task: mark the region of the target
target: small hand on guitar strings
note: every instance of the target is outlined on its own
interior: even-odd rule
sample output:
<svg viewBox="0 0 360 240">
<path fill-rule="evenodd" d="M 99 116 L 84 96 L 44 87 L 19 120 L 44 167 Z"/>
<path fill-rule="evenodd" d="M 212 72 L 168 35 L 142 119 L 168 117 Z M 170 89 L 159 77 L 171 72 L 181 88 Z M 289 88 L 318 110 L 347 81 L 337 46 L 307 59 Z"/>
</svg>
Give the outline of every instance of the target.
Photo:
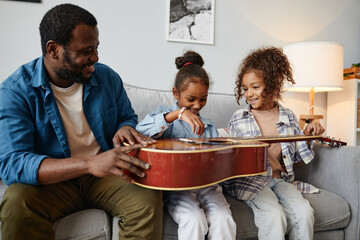
<svg viewBox="0 0 360 240">
<path fill-rule="evenodd" d="M 320 123 L 316 122 L 312 122 L 305 126 L 304 133 L 304 135 L 310 136 L 311 135 L 318 135 L 322 134 L 325 130 L 321 125 Z"/>
<path fill-rule="evenodd" d="M 189 110 L 185 110 L 182 115 L 182 117 L 181 119 L 187 123 L 192 127 L 193 133 L 195 133 L 199 136 L 201 136 L 204 132 L 205 128 L 204 124 L 201 120 L 201 119 L 198 115 L 193 113 Z"/>
</svg>

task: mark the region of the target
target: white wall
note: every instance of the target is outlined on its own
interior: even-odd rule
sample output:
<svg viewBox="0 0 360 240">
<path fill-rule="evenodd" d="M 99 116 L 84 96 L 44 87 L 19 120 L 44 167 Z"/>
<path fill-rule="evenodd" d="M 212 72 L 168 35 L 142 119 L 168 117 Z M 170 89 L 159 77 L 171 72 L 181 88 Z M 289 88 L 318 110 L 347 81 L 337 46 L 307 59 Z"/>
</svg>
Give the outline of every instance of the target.
<svg viewBox="0 0 360 240">
<path fill-rule="evenodd" d="M 100 33 L 100 45 L 99 49 L 100 61 L 109 65 L 117 71 L 127 83 L 144 87 L 163 89 L 170 89 L 176 73 L 174 59 L 188 49 L 192 49 L 199 52 L 205 60 L 205 67 L 212 77 L 213 83 L 212 92 L 233 93 L 235 77 L 238 66 L 241 61 L 250 50 L 266 45 L 272 45 L 282 47 L 290 43 L 302 41 L 333 41 L 344 45 L 344 67 L 350 67 L 352 63 L 360 63 L 360 13 L 360 0 L 296 0 L 292 1 L 284 0 L 240 0 L 217 0 L 215 8 L 215 45 L 209 45 L 169 42 L 165 41 L 165 35 L 167 4 L 167 0 L 73 0 L 68 2 L 78 4 L 93 13 L 98 20 Z M 31 60 L 41 54 L 38 26 L 44 13 L 52 7 L 66 1 L 52 0 L 42 0 L 42 4 L 0 0 L 0 82 L 10 74 L 21 64 Z M 308 114 L 308 95 L 304 93 L 285 93 L 284 98 L 284 104 L 294 110 L 298 114 Z M 326 116 L 326 93 L 316 93 L 315 98 L 315 114 L 321 114 Z M 326 125 L 325 121 L 321 122 Z"/>
</svg>

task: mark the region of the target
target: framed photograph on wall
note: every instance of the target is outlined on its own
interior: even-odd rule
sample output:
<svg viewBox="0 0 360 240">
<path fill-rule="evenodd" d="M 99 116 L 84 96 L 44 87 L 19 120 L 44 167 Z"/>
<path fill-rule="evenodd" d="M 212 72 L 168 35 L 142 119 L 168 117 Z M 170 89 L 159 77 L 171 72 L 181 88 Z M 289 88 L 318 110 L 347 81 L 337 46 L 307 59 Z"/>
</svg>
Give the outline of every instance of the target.
<svg viewBox="0 0 360 240">
<path fill-rule="evenodd" d="M 41 0 L 10 0 L 13 1 L 17 1 L 28 2 L 41 3 Z"/>
<path fill-rule="evenodd" d="M 170 41 L 183 42 L 206 44 L 214 44 L 214 26 L 215 0 L 167 0 L 168 9 L 166 30 L 166 40 Z"/>
</svg>

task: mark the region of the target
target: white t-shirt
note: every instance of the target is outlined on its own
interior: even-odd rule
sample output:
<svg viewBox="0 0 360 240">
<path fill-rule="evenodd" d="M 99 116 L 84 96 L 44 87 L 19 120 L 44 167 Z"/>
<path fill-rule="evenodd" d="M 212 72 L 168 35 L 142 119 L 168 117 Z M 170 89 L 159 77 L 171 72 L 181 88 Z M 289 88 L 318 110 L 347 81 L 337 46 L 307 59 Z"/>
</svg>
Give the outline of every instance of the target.
<svg viewBox="0 0 360 240">
<path fill-rule="evenodd" d="M 67 88 L 62 88 L 51 84 L 60 113 L 62 118 L 68 141 L 71 152 L 72 157 L 88 156 L 92 156 L 97 154 L 101 152 L 101 148 L 97 142 L 89 125 L 83 111 L 83 84 L 74 83 L 73 85 Z"/>
</svg>

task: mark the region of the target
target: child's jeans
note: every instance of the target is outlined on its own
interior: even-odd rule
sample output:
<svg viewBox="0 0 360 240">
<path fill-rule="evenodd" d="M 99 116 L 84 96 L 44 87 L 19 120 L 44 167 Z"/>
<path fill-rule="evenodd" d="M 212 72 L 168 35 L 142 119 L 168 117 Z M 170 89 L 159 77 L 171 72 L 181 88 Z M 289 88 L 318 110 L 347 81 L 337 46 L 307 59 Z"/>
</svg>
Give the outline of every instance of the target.
<svg viewBox="0 0 360 240">
<path fill-rule="evenodd" d="M 235 240 L 236 236 L 236 225 L 234 221 L 228 204 L 222 192 L 222 188 L 218 185 L 213 185 L 208 187 L 192 190 L 168 192 L 166 205 L 170 214 L 174 220 L 179 225 L 178 234 L 178 240 L 204 240 L 206 235 L 208 240 Z"/>
<path fill-rule="evenodd" d="M 263 240 L 267 239 L 278 240 L 285 239 L 285 234 L 288 234 L 290 240 L 309 240 L 313 239 L 314 211 L 307 200 L 303 198 L 301 192 L 297 190 L 296 186 L 283 180 L 284 179 L 273 178 L 268 185 L 263 188 L 252 200 L 245 201 L 253 210 L 255 218 L 255 224 L 258 229 L 258 239 Z"/>
</svg>

